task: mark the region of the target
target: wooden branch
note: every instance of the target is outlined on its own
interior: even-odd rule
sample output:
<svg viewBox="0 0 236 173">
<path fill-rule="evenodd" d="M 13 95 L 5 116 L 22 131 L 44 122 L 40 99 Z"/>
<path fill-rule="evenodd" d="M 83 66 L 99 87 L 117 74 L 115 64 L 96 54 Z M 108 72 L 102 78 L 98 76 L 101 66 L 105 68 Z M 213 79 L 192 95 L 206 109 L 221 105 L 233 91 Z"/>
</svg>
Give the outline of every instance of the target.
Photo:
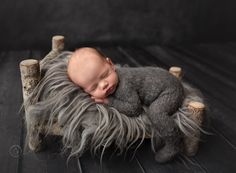
<svg viewBox="0 0 236 173">
<path fill-rule="evenodd" d="M 20 69 L 22 85 L 23 98 L 24 102 L 28 99 L 29 96 L 32 92 L 38 83 L 40 79 L 40 72 L 39 61 L 34 59 L 28 59 L 20 62 Z M 28 145 L 29 147 L 32 151 L 36 151 L 40 150 L 41 146 L 42 140 L 38 138 L 35 138 L 34 135 L 32 135 L 29 136 L 29 141 Z M 29 111 L 25 110 L 25 116 L 28 117 L 28 112 Z M 35 128 L 33 127 L 30 128 L 33 129 Z M 31 122 L 27 122 L 25 123 L 29 123 Z M 33 130 L 31 130 L 32 132 L 33 133 Z"/>
<path fill-rule="evenodd" d="M 45 66 L 48 63 L 59 55 L 64 49 L 64 36 L 62 36 L 56 35 L 58 36 L 53 36 L 52 39 L 52 48 L 50 52 L 40 61 L 40 66 L 41 68 Z"/>
<path fill-rule="evenodd" d="M 52 50 L 59 51 L 63 51 L 64 49 L 64 38 L 65 40 L 64 36 L 60 35 L 55 35 L 57 36 L 53 36 L 52 39 Z"/>
<path fill-rule="evenodd" d="M 20 65 L 20 69 L 22 85 L 23 97 L 24 101 L 26 100 L 35 87 L 38 83 L 40 79 L 40 72 L 39 61 L 34 59 L 27 59 L 29 60 L 25 60 L 21 61 Z"/>
<path fill-rule="evenodd" d="M 170 73 L 175 76 L 179 79 L 183 78 L 182 77 L 182 69 L 180 67 L 172 66 L 169 70 Z"/>
<path fill-rule="evenodd" d="M 187 156 L 193 156 L 197 153 L 199 145 L 200 140 L 200 136 L 201 132 L 199 128 L 195 133 L 196 134 L 192 134 L 192 136 L 185 136 L 184 139 L 184 151 Z M 193 101 L 188 103 L 188 109 L 190 112 L 191 117 L 188 117 L 192 120 L 200 127 L 201 127 L 203 119 L 203 117 L 205 106 L 203 103 Z M 183 75 L 182 73 L 182 69 L 179 67 L 174 66 L 169 69 L 169 71 L 170 73 L 180 79 L 180 81 Z"/>
<path fill-rule="evenodd" d="M 184 144 L 185 154 L 188 156 L 194 156 L 197 152 L 199 147 L 200 137 L 200 133 L 201 135 L 200 129 L 197 131 L 189 137 L 187 136 L 184 137 Z M 191 102 L 188 104 L 188 108 L 191 113 L 191 117 L 190 118 L 201 127 L 203 121 L 204 115 L 205 105 L 203 103 L 197 102 Z"/>
<path fill-rule="evenodd" d="M 54 36 L 52 39 L 52 50 L 48 53 L 44 59 L 39 62 L 39 61 L 32 59 L 25 60 L 20 63 L 20 68 L 22 84 L 23 97 L 24 101 L 25 101 L 32 92 L 38 83 L 40 79 L 40 67 L 42 67 L 48 63 L 50 61 L 59 55 L 64 48 L 64 36 Z M 37 127 L 30 127 L 28 137 L 28 145 L 31 150 L 35 152 L 40 151 L 42 148 L 43 144 L 43 140 L 40 136 L 36 137 L 34 134 L 47 132 L 46 126 L 45 125 L 44 129 L 40 129 Z M 52 129 L 50 129 L 49 133 L 58 135 L 62 135 L 60 128 L 55 124 L 54 123 Z M 28 114 L 27 110 L 25 110 L 25 116 L 29 116 L 26 114 Z M 30 122 L 25 122 L 28 123 L 32 123 Z"/>
</svg>

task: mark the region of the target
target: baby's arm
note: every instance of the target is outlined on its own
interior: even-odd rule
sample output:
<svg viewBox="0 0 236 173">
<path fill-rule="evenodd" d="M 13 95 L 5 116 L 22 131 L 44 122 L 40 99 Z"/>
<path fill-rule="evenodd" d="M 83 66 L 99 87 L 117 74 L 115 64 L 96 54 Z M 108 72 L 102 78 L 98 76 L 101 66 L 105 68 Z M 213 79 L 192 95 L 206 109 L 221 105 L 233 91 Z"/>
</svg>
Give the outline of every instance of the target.
<svg viewBox="0 0 236 173">
<path fill-rule="evenodd" d="M 106 98 L 96 98 L 92 96 L 90 97 L 97 103 L 104 104 L 108 104 L 108 99 Z"/>
<path fill-rule="evenodd" d="M 139 96 L 137 92 L 133 90 L 134 91 L 130 91 L 122 92 L 125 94 L 120 94 L 120 96 L 117 92 L 115 96 L 109 96 L 108 99 L 108 105 L 113 107 L 117 109 L 120 112 L 128 116 L 132 117 L 139 116 L 143 111 L 143 110 Z"/>
</svg>

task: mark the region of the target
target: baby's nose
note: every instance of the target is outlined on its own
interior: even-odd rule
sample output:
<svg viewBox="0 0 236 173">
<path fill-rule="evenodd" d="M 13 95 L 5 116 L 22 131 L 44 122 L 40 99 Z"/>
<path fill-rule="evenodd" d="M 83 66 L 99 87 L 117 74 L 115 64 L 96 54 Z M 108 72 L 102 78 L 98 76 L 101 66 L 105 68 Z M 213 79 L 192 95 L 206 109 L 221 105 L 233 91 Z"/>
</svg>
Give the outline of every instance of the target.
<svg viewBox="0 0 236 173">
<path fill-rule="evenodd" d="M 101 89 L 103 89 L 103 90 L 107 88 L 108 86 L 108 82 L 105 80 L 101 82 Z"/>
</svg>

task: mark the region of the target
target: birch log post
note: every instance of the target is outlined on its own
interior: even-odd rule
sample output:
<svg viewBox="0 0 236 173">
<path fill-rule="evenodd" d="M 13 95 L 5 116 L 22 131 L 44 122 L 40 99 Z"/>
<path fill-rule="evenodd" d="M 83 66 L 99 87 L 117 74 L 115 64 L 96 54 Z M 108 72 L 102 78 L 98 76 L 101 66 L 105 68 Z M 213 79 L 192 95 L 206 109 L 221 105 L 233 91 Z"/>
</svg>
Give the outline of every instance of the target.
<svg viewBox="0 0 236 173">
<path fill-rule="evenodd" d="M 182 69 L 181 68 L 176 66 L 172 66 L 169 70 L 170 73 L 180 79 L 182 78 Z"/>
<path fill-rule="evenodd" d="M 65 37 L 61 35 L 57 35 L 52 37 L 52 45 L 51 50 L 40 62 L 40 71 L 42 72 L 44 66 L 52 60 L 56 58 L 64 49 L 64 43 Z M 49 130 L 47 126 L 42 127 L 44 128 L 39 130 L 43 133 L 47 133 L 51 135 L 62 136 L 63 134 L 61 127 L 60 127 L 56 121 L 55 122 Z"/>
<path fill-rule="evenodd" d="M 50 52 L 39 62 L 39 61 L 34 59 L 30 59 L 24 60 L 20 62 L 20 69 L 22 85 L 23 98 L 24 100 L 25 101 L 34 89 L 38 83 L 40 79 L 40 74 L 41 68 L 58 55 L 59 55 L 64 48 L 64 36 L 58 36 L 60 35 L 52 37 L 52 47 Z M 41 133 L 48 132 L 49 134 L 58 135 L 62 135 L 62 133 L 60 127 L 55 123 L 49 132 L 46 126 L 41 129 L 40 130 L 38 126 L 36 127 L 31 126 L 33 125 L 29 125 L 31 129 L 26 129 L 31 132 L 28 136 L 28 145 L 31 150 L 36 152 L 42 149 L 42 140 L 41 138 L 37 138 L 33 135 L 40 131 Z M 27 114 L 27 110 L 25 110 L 25 117 L 30 116 Z M 26 119 L 26 123 L 30 123 L 31 122 L 27 122 L 27 117 Z"/>
<path fill-rule="evenodd" d="M 202 103 L 193 101 L 188 104 L 188 110 L 189 110 L 191 114 L 189 115 L 192 117 L 190 117 L 197 125 L 201 127 L 202 123 L 203 123 L 204 115 L 205 105 Z M 200 130 L 198 130 L 190 137 L 185 137 L 184 140 L 184 144 L 185 154 L 188 156 L 193 156 L 197 153 L 199 146 L 200 138 L 200 134 L 201 134 Z"/>
<path fill-rule="evenodd" d="M 199 147 L 200 137 L 200 133 L 201 135 L 200 128 L 199 130 L 195 132 L 196 133 L 191 135 L 193 136 L 185 136 L 184 139 L 184 153 L 188 156 L 194 156 L 197 152 Z M 203 119 L 204 112 L 205 106 L 203 103 L 194 101 L 192 101 L 188 103 L 188 111 L 189 111 L 191 116 L 190 119 L 192 119 L 197 125 L 201 127 Z M 169 72 L 180 80 L 182 80 L 181 79 L 183 75 L 181 67 L 173 66 L 169 69 Z"/>
<path fill-rule="evenodd" d="M 23 97 L 24 101 L 26 100 L 35 87 L 38 83 L 40 79 L 40 72 L 39 61 L 34 59 L 28 59 L 20 62 L 20 69 L 22 85 Z"/>
<path fill-rule="evenodd" d="M 49 62 L 60 54 L 64 49 L 64 38 L 65 40 L 64 36 L 58 35 L 57 36 L 53 36 L 52 39 L 52 46 L 51 50 L 40 62 L 40 67 L 43 67 Z"/>
<path fill-rule="evenodd" d="M 28 59 L 20 62 L 20 69 L 22 85 L 23 98 L 24 102 L 28 99 L 29 96 L 32 92 L 38 83 L 40 79 L 40 72 L 39 61 L 34 59 Z M 35 137 L 35 133 L 36 135 L 38 131 L 37 131 L 36 127 L 32 127 L 31 122 L 26 121 L 29 119 L 28 111 L 26 109 L 25 111 L 25 120 L 27 124 L 28 125 L 26 126 L 31 128 L 27 128 L 27 133 L 30 135 L 27 135 L 27 139 L 29 148 L 33 151 L 35 151 L 35 152 L 40 150 L 42 146 L 42 139 Z M 29 131 L 30 133 L 30 134 L 28 133 Z"/>
</svg>

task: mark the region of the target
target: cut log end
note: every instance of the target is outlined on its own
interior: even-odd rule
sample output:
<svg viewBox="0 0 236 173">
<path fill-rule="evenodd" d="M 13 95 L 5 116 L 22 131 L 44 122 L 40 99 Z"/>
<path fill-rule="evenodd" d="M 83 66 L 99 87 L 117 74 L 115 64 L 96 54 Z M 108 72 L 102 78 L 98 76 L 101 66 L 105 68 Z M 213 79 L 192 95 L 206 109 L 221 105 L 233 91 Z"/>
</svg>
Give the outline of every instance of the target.
<svg viewBox="0 0 236 173">
<path fill-rule="evenodd" d="M 28 60 L 24 60 L 20 62 L 20 66 L 28 66 L 37 65 L 38 64 L 38 60 L 32 59 L 26 59 Z"/>
<path fill-rule="evenodd" d="M 182 69 L 179 67 L 174 66 L 170 68 L 169 71 L 170 73 L 180 79 L 181 79 L 182 75 Z"/>
<path fill-rule="evenodd" d="M 53 40 L 63 40 L 64 38 L 64 36 L 60 35 L 55 35 L 54 37 L 53 35 Z"/>
<path fill-rule="evenodd" d="M 65 40 L 64 36 L 58 35 L 54 36 L 52 38 L 52 50 L 61 51 L 64 49 L 64 38 Z"/>
<path fill-rule="evenodd" d="M 24 102 L 33 90 L 37 84 L 40 79 L 40 72 L 39 65 L 39 61 L 34 59 L 28 59 L 20 62 L 20 69 L 22 85 L 23 93 Z"/>
<path fill-rule="evenodd" d="M 192 112 L 191 117 L 191 119 L 195 121 L 195 123 L 197 123 L 200 127 L 204 118 L 203 116 L 204 116 L 205 105 L 204 104 L 200 102 L 193 101 L 189 103 L 188 106 L 189 111 L 191 111 Z"/>
<path fill-rule="evenodd" d="M 190 108 L 202 111 L 203 110 L 205 109 L 205 105 L 204 104 L 200 102 L 193 101 L 188 104 L 189 108 Z"/>
<path fill-rule="evenodd" d="M 193 156 L 197 153 L 199 146 L 200 138 L 200 134 L 201 136 L 200 130 L 193 132 L 192 136 L 185 136 L 184 140 L 185 150 L 185 154 L 188 156 Z M 194 101 L 191 101 L 188 105 L 188 109 L 192 112 L 190 117 L 200 128 L 202 125 L 203 120 L 204 116 L 204 112 L 205 106 L 203 103 Z"/>
</svg>

